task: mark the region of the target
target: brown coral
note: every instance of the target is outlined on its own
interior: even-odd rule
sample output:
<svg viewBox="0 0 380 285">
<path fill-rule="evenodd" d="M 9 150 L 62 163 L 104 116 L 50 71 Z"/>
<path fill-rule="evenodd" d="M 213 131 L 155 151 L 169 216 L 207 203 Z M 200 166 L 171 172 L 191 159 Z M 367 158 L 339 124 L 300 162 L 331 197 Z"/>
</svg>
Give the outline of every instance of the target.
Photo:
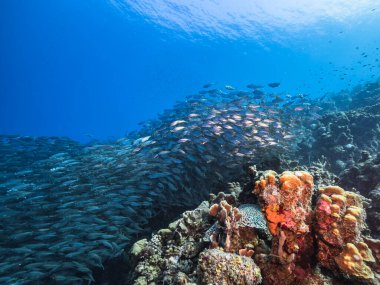
<svg viewBox="0 0 380 285">
<path fill-rule="evenodd" d="M 238 253 L 240 249 L 244 249 L 246 244 L 256 244 L 257 237 L 255 232 L 251 228 L 247 227 L 244 223 L 240 223 L 242 218 L 242 214 L 239 209 L 229 204 L 227 201 L 223 200 L 219 204 L 215 204 L 210 208 L 209 212 L 211 216 L 216 216 L 221 226 L 222 232 L 219 228 L 214 232 L 211 235 L 212 248 L 214 248 L 222 246 L 225 252 Z"/>
<path fill-rule="evenodd" d="M 255 252 L 251 249 L 249 249 L 243 248 L 245 249 L 240 249 L 239 251 L 239 255 L 243 256 L 252 257 L 254 253 Z"/>
<path fill-rule="evenodd" d="M 217 215 L 219 209 L 219 205 L 218 204 L 214 204 L 210 207 L 209 212 L 209 214 L 214 217 Z"/>
</svg>

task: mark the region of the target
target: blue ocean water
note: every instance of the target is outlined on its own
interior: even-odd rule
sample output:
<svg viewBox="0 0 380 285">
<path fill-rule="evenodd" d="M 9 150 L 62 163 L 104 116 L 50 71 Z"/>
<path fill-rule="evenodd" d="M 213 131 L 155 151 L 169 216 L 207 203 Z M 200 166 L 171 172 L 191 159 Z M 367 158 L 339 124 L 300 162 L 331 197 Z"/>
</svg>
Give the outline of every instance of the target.
<svg viewBox="0 0 380 285">
<path fill-rule="evenodd" d="M 0 134 L 39 135 L 63 135 L 85 142 L 91 136 L 100 139 L 117 138 L 138 127 L 138 122 L 151 118 L 187 95 L 195 93 L 207 82 L 232 85 L 241 88 L 250 83 L 282 82 L 279 91 L 292 93 L 303 92 L 315 97 L 376 79 L 379 73 L 380 41 L 380 6 L 373 1 L 317 1 L 311 5 L 300 1 L 256 1 L 251 3 L 247 1 L 105 1 L 48 1 L 38 0 L 34 1 L 0 1 Z"/>
<path fill-rule="evenodd" d="M 285 284 L 319 274 L 320 281 L 337 277 L 355 284 L 358 276 L 333 276 L 332 272 L 341 269 L 336 258 L 342 254 L 343 242 L 366 246 L 365 256 L 358 252 L 354 259 L 371 268 L 366 270 L 369 275 L 379 271 L 378 241 L 366 238 L 380 238 L 380 28 L 380 4 L 367 0 L 274 1 L 270 0 L 99 0 L 31 1 L 3 0 L 0 6 L 0 284 L 116 284 L 177 284 L 193 284 L 201 279 L 202 256 L 210 247 L 221 246 L 228 250 L 227 237 L 241 226 L 228 228 L 221 214 L 218 220 L 210 211 L 224 207 L 232 222 L 241 221 L 251 234 L 258 230 L 259 237 L 222 255 L 226 260 L 244 255 L 251 266 L 257 260 L 265 285 L 276 279 Z M 360 197 L 336 188 L 330 192 L 332 204 L 339 202 L 339 214 L 331 210 L 331 218 L 340 218 L 326 231 L 313 211 L 320 186 L 339 185 L 346 191 L 356 191 L 365 197 L 363 205 Z M 265 209 L 251 189 L 268 173 L 268 201 L 275 203 L 272 212 L 286 218 L 286 223 L 267 223 L 261 212 Z M 282 179 L 273 172 L 293 171 L 291 184 L 285 196 L 275 184 Z M 290 280 L 271 278 L 278 272 Z M 240 209 L 246 217 L 237 219 Z M 200 202 L 203 207 L 191 212 Z M 366 250 L 373 248 L 373 258 Z M 327 269 L 318 273 L 317 266 Z M 211 278 L 215 285 L 223 283 Z M 283 206 L 286 199 L 292 206 Z"/>
</svg>

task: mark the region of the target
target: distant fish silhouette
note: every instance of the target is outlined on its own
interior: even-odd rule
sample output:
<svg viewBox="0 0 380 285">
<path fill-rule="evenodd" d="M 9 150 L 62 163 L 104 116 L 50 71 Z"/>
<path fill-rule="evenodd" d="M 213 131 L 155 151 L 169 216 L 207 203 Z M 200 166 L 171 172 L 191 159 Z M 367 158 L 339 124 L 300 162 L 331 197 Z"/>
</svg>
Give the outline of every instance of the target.
<svg viewBox="0 0 380 285">
<path fill-rule="evenodd" d="M 264 87 L 261 85 L 253 84 L 249 84 L 248 83 L 247 88 L 254 89 L 259 89 Z"/>
<path fill-rule="evenodd" d="M 213 83 L 208 83 L 204 85 L 203 84 L 203 88 L 208 88 L 212 86 L 213 85 L 215 84 Z"/>
<path fill-rule="evenodd" d="M 274 83 L 268 83 L 268 86 L 272 88 L 275 88 L 279 86 L 281 84 L 277 82 L 272 82 Z"/>
</svg>

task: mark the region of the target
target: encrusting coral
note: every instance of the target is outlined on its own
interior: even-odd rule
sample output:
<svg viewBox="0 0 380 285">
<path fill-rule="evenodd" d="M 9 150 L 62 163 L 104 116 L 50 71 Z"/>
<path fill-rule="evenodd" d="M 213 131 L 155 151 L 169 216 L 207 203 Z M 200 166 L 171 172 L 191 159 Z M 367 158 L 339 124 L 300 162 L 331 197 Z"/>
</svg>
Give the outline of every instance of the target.
<svg viewBox="0 0 380 285">
<path fill-rule="evenodd" d="M 264 284 L 293 284 L 299 278 L 304 278 L 311 266 L 310 261 L 310 256 L 314 253 L 313 238 L 310 229 L 312 218 L 311 200 L 313 188 L 313 178 L 309 173 L 302 171 L 297 171 L 293 172 L 287 171 L 279 175 L 275 172 L 271 171 L 267 171 L 256 183 L 253 191 L 258 197 L 267 221 L 270 232 L 273 236 L 271 255 L 271 262 L 267 263 L 263 263 L 263 276 L 272 276 L 272 278 L 264 278 Z"/>
<path fill-rule="evenodd" d="M 372 251 L 375 262 L 372 267 L 376 274 L 380 274 L 380 240 L 377 240 L 366 237 L 364 237 L 364 240 L 365 242 L 371 250 Z"/>
<path fill-rule="evenodd" d="M 225 252 L 215 249 L 207 250 L 201 253 L 199 260 L 199 272 L 201 284 L 216 284 L 214 285 L 228 284 L 251 285 L 260 284 L 262 279 L 260 273 L 260 269 L 250 257 Z"/>
<path fill-rule="evenodd" d="M 369 281 L 374 280 L 374 273 L 371 268 L 371 264 L 375 263 L 375 259 L 370 248 L 363 239 L 362 232 L 365 227 L 365 213 L 362 198 L 359 194 L 347 191 L 337 186 L 328 186 L 320 189 L 315 212 L 316 218 L 316 235 L 318 246 L 317 258 L 322 266 L 336 272 L 343 273 L 344 276 L 361 281 Z"/>
<path fill-rule="evenodd" d="M 208 226 L 207 220 L 208 216 L 209 202 L 203 202 L 194 210 L 183 213 L 181 218 L 170 224 L 168 228 L 159 230 L 149 241 L 143 240 L 136 242 L 132 249 L 131 254 L 132 260 L 135 264 L 132 279 L 134 285 L 163 284 L 177 284 L 196 285 L 197 275 L 196 269 L 198 265 L 191 260 L 200 253 L 204 248 L 202 238 Z"/>
<path fill-rule="evenodd" d="M 342 272 L 350 276 L 355 276 L 356 278 L 367 279 L 374 279 L 374 274 L 369 266 L 366 265 L 364 258 L 359 250 L 355 245 L 351 243 L 347 243 L 344 247 L 341 253 L 336 257 L 335 256 L 335 261 Z"/>
</svg>

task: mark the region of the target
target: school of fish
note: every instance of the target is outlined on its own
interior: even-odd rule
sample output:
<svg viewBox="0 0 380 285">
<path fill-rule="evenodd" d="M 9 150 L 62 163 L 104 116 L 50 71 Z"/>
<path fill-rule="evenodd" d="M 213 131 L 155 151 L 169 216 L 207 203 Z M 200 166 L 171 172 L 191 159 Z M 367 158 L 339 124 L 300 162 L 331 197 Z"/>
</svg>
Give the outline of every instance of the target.
<svg viewBox="0 0 380 285">
<path fill-rule="evenodd" d="M 112 143 L 94 143 L 83 145 L 66 138 L 54 137 L 44 137 L 0 136 L 0 257 L 0 284 L 88 284 L 94 282 L 93 269 L 103 269 L 105 261 L 123 254 L 140 233 L 149 230 L 149 222 L 159 211 L 170 211 L 171 205 L 193 206 L 204 199 L 219 186 L 244 173 L 244 165 L 256 162 L 266 157 L 294 151 L 297 143 L 305 134 L 304 123 L 317 117 L 318 110 L 304 94 L 292 95 L 272 93 L 280 83 L 271 83 L 269 92 L 262 91 L 267 87 L 251 84 L 241 91 L 229 85 L 219 89 L 210 82 L 199 93 L 189 96 L 183 102 L 177 102 L 173 108 L 166 110 L 155 119 L 144 123 L 140 129 Z"/>
</svg>

